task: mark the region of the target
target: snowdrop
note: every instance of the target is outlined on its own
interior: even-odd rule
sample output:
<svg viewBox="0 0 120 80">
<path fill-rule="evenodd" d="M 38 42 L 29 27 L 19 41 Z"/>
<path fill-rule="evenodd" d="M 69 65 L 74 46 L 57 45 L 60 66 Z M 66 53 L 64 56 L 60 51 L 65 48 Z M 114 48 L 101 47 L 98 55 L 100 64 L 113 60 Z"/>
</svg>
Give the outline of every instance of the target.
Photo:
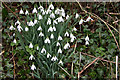
<svg viewBox="0 0 120 80">
<path fill-rule="evenodd" d="M 47 58 L 50 58 L 51 56 L 48 52 L 47 54 Z"/>
<path fill-rule="evenodd" d="M 27 11 L 26 9 L 25 15 L 29 15 L 28 9 Z"/>
<path fill-rule="evenodd" d="M 57 8 L 55 11 L 55 14 L 60 14 L 60 9 Z"/>
<path fill-rule="evenodd" d="M 29 58 L 29 60 L 31 60 L 35 59 L 35 58 L 32 54 Z"/>
<path fill-rule="evenodd" d="M 15 30 L 15 29 L 12 24 L 9 29 L 11 30 Z"/>
<path fill-rule="evenodd" d="M 46 12 L 46 14 L 50 13 L 49 14 L 52 12 L 49 8 Z"/>
<path fill-rule="evenodd" d="M 60 44 L 61 43 L 57 42 L 56 46 L 60 46 Z"/>
<path fill-rule="evenodd" d="M 33 48 L 33 44 L 31 42 L 29 45 L 29 48 Z"/>
<path fill-rule="evenodd" d="M 40 37 L 43 37 L 44 35 L 41 31 L 39 34 Z"/>
<path fill-rule="evenodd" d="M 84 21 L 82 18 L 79 22 L 79 25 L 81 25 Z"/>
<path fill-rule="evenodd" d="M 51 25 L 48 30 L 48 32 L 53 32 L 53 29 Z"/>
<path fill-rule="evenodd" d="M 85 41 L 89 41 L 89 39 L 88 34 L 85 39 Z"/>
<path fill-rule="evenodd" d="M 54 25 L 53 27 L 53 31 L 56 31 L 56 27 Z"/>
<path fill-rule="evenodd" d="M 48 8 L 53 10 L 54 8 L 53 4 L 51 4 L 48 6 L 50 7 Z"/>
<path fill-rule="evenodd" d="M 57 61 L 58 60 L 56 56 L 53 56 L 51 60 L 52 61 Z"/>
<path fill-rule="evenodd" d="M 41 51 L 41 53 L 46 53 L 46 49 L 43 47 Z"/>
<path fill-rule="evenodd" d="M 69 33 L 66 31 L 67 32 L 63 35 L 69 37 Z"/>
<path fill-rule="evenodd" d="M 54 37 L 54 35 L 52 33 L 50 37 L 52 40 Z"/>
<path fill-rule="evenodd" d="M 86 21 L 83 22 L 89 22 L 87 21 L 94 20 L 89 16 L 86 20 Z"/>
<path fill-rule="evenodd" d="M 87 41 L 86 40 L 85 45 L 89 45 L 89 41 Z"/>
<path fill-rule="evenodd" d="M 58 50 L 58 53 L 62 53 L 62 51 L 60 47 Z"/>
<path fill-rule="evenodd" d="M 59 34 L 58 40 L 63 40 L 61 36 Z"/>
<path fill-rule="evenodd" d="M 67 42 L 64 47 L 64 49 L 68 49 L 70 46 L 71 45 Z"/>
<path fill-rule="evenodd" d="M 41 6 L 37 9 L 41 9 L 39 10 L 44 9 L 43 6 L 39 5 Z"/>
<path fill-rule="evenodd" d="M 28 31 L 30 29 L 27 27 L 25 27 L 25 31 Z"/>
<path fill-rule="evenodd" d="M 20 23 L 18 19 L 16 23 L 15 21 L 15 25 L 18 25 L 16 24 L 20 25 Z"/>
<path fill-rule="evenodd" d="M 63 64 L 62 60 L 61 59 L 58 64 L 64 65 Z"/>
<path fill-rule="evenodd" d="M 69 17 L 69 15 L 67 15 L 66 18 L 67 20 Z"/>
<path fill-rule="evenodd" d="M 37 46 L 37 50 L 39 50 L 39 46 Z"/>
<path fill-rule="evenodd" d="M 20 14 L 24 14 L 23 9 L 22 11 L 22 7 L 19 13 Z"/>
<path fill-rule="evenodd" d="M 35 6 L 32 12 L 33 13 L 37 13 L 37 8 L 36 10 Z"/>
<path fill-rule="evenodd" d="M 23 29 L 19 24 L 17 27 L 17 28 L 20 33 Z"/>
<path fill-rule="evenodd" d="M 31 69 L 31 70 L 35 70 L 36 68 L 34 64 L 32 64 Z"/>
<path fill-rule="evenodd" d="M 53 20 L 53 25 L 57 24 L 59 23 L 55 20 Z"/>
<path fill-rule="evenodd" d="M 79 14 L 77 12 L 75 18 L 77 19 L 79 16 Z"/>
<path fill-rule="evenodd" d="M 15 33 L 13 33 L 13 36 L 15 36 Z"/>
<path fill-rule="evenodd" d="M 34 26 L 34 22 L 33 24 L 32 20 L 29 22 L 27 22 L 27 25 L 30 26 Z"/>
<path fill-rule="evenodd" d="M 50 25 L 51 23 L 51 19 L 49 18 L 48 17 L 47 25 Z"/>
<path fill-rule="evenodd" d="M 71 32 L 70 36 L 71 40 L 72 43 L 74 40 L 75 38 L 76 40 L 76 38 Z"/>
<path fill-rule="evenodd" d="M 37 28 L 38 31 L 42 31 L 42 27 L 40 25 L 38 29 Z"/>
<path fill-rule="evenodd" d="M 44 42 L 45 43 L 50 43 L 50 39 L 47 37 Z"/>
<path fill-rule="evenodd" d="M 17 42 L 16 39 L 15 40 L 14 38 L 13 43 L 17 44 L 15 43 Z"/>
<path fill-rule="evenodd" d="M 55 14 L 53 13 L 51 13 L 50 16 L 50 18 L 55 18 Z"/>
<path fill-rule="evenodd" d="M 34 25 L 37 24 L 38 20 L 37 22 L 37 19 L 34 20 Z"/>
<path fill-rule="evenodd" d="M 61 8 L 60 13 L 61 16 L 65 17 L 65 12 L 63 8 Z"/>
<path fill-rule="evenodd" d="M 38 14 L 38 18 L 39 20 L 43 19 L 42 16 L 43 15 Z"/>
<path fill-rule="evenodd" d="M 77 31 L 77 29 L 75 27 L 71 30 L 73 31 Z"/>
<path fill-rule="evenodd" d="M 64 22 L 64 19 L 61 17 L 63 16 L 59 17 L 55 20 L 58 20 L 58 22 Z"/>
</svg>

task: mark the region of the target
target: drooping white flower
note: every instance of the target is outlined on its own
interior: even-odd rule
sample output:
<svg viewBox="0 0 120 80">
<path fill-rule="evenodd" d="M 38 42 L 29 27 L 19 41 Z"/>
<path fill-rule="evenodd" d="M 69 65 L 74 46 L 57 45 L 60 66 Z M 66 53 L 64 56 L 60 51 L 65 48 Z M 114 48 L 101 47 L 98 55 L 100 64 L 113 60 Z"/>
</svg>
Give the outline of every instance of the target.
<svg viewBox="0 0 120 80">
<path fill-rule="evenodd" d="M 48 30 L 48 32 L 53 32 L 53 29 L 51 25 Z"/>
<path fill-rule="evenodd" d="M 85 45 L 89 45 L 89 41 L 87 41 L 86 40 Z"/>
<path fill-rule="evenodd" d="M 11 30 L 15 30 L 15 29 L 12 24 L 9 29 Z"/>
<path fill-rule="evenodd" d="M 66 31 L 67 32 L 63 35 L 69 37 L 69 33 Z"/>
<path fill-rule="evenodd" d="M 40 5 L 41 6 L 37 8 L 39 9 L 44 9 L 43 6 Z"/>
<path fill-rule="evenodd" d="M 54 35 L 52 33 L 50 37 L 52 39 L 54 39 Z"/>
<path fill-rule="evenodd" d="M 70 36 L 71 40 L 72 43 L 74 40 L 75 38 L 76 40 L 76 38 L 71 32 Z"/>
<path fill-rule="evenodd" d="M 55 11 L 55 14 L 60 14 L 60 9 L 58 7 Z"/>
<path fill-rule="evenodd" d="M 43 19 L 42 16 L 43 15 L 38 14 L 38 18 L 39 20 Z"/>
<path fill-rule="evenodd" d="M 67 15 L 66 18 L 67 20 L 69 17 L 69 15 Z"/>
<path fill-rule="evenodd" d="M 47 54 L 47 58 L 50 58 L 51 56 L 48 52 Z"/>
<path fill-rule="evenodd" d="M 62 40 L 62 38 L 59 34 L 58 40 Z"/>
<path fill-rule="evenodd" d="M 34 24 L 32 20 L 29 22 L 27 22 L 27 25 L 30 26 L 34 26 Z"/>
<path fill-rule="evenodd" d="M 37 50 L 39 50 L 39 46 L 37 46 Z"/>
<path fill-rule="evenodd" d="M 48 17 L 47 25 L 50 25 L 51 23 L 51 19 L 49 18 Z"/>
<path fill-rule="evenodd" d="M 31 70 L 35 70 L 36 68 L 37 67 L 33 64 L 32 63 Z"/>
<path fill-rule="evenodd" d="M 13 36 L 15 36 L 15 33 L 13 33 Z"/>
<path fill-rule="evenodd" d="M 67 42 L 64 47 L 64 49 L 68 49 L 70 46 L 71 45 Z"/>
<path fill-rule="evenodd" d="M 28 9 L 27 11 L 26 9 L 25 15 L 29 15 Z"/>
<path fill-rule="evenodd" d="M 56 27 L 54 25 L 53 27 L 53 31 L 56 31 Z"/>
<path fill-rule="evenodd" d="M 89 39 L 88 34 L 85 39 L 85 41 L 89 41 Z"/>
<path fill-rule="evenodd" d="M 89 22 L 87 21 L 94 20 L 89 16 L 86 20 L 86 21 L 83 22 Z"/>
<path fill-rule="evenodd" d="M 61 43 L 57 42 L 56 46 L 60 46 L 60 44 Z"/>
<path fill-rule="evenodd" d="M 19 24 L 17 27 L 17 28 L 20 33 L 23 29 Z"/>
<path fill-rule="evenodd" d="M 55 56 L 53 56 L 51 60 L 52 61 L 57 61 L 59 59 Z"/>
<path fill-rule="evenodd" d="M 27 27 L 25 27 L 25 31 L 28 31 L 30 29 Z"/>
<path fill-rule="evenodd" d="M 16 23 L 15 21 L 15 25 L 18 25 L 16 24 L 20 25 L 20 23 L 18 19 Z"/>
<path fill-rule="evenodd" d="M 61 8 L 60 13 L 61 16 L 65 17 L 65 12 L 63 8 Z"/>
<path fill-rule="evenodd" d="M 53 20 L 53 25 L 57 24 L 59 23 L 55 20 Z"/>
<path fill-rule="evenodd" d="M 41 51 L 41 53 L 46 53 L 46 49 L 43 47 Z"/>
<path fill-rule="evenodd" d="M 48 8 L 53 10 L 54 8 L 53 4 L 50 4 Z"/>
<path fill-rule="evenodd" d="M 62 53 L 62 51 L 60 47 L 58 50 L 58 53 Z"/>
<path fill-rule="evenodd" d="M 55 14 L 53 13 L 51 13 L 50 16 L 50 18 L 55 18 Z"/>
<path fill-rule="evenodd" d="M 47 37 L 44 42 L 45 43 L 50 43 L 50 39 Z"/>
<path fill-rule="evenodd" d="M 44 10 L 40 10 L 42 11 L 42 15 L 45 15 L 46 12 Z"/>
<path fill-rule="evenodd" d="M 15 43 L 17 42 L 16 39 L 15 40 L 14 38 L 13 43 L 17 44 Z"/>
<path fill-rule="evenodd" d="M 79 25 L 81 25 L 84 21 L 82 18 L 79 22 Z"/>
<path fill-rule="evenodd" d="M 37 8 L 36 10 L 35 6 L 32 12 L 33 13 L 37 13 Z"/>
<path fill-rule="evenodd" d="M 33 48 L 33 44 L 31 42 L 29 45 L 29 48 Z"/>
<path fill-rule="evenodd" d="M 63 64 L 62 60 L 61 59 L 58 64 L 64 65 Z"/>
<path fill-rule="evenodd" d="M 22 11 L 22 7 L 19 13 L 20 14 L 24 14 L 23 9 Z"/>
<path fill-rule="evenodd" d="M 77 12 L 75 18 L 77 19 L 79 16 L 79 14 Z"/>
<path fill-rule="evenodd" d="M 64 19 L 61 17 L 63 16 L 59 17 L 55 20 L 58 20 L 58 22 L 64 22 Z"/>
<path fill-rule="evenodd" d="M 32 54 L 29 58 L 29 60 L 31 60 L 35 59 L 35 58 Z"/>
<path fill-rule="evenodd" d="M 43 37 L 44 35 L 41 31 L 39 34 L 40 37 Z"/>
<path fill-rule="evenodd" d="M 71 30 L 73 31 L 77 31 L 77 29 L 75 27 Z"/>
<path fill-rule="evenodd" d="M 42 27 L 40 25 L 38 29 L 37 28 L 38 31 L 42 31 Z"/>
<path fill-rule="evenodd" d="M 49 15 L 52 11 L 48 8 L 48 11 L 47 9 L 46 14 L 48 14 L 49 12 Z"/>
<path fill-rule="evenodd" d="M 37 19 L 34 20 L 34 25 L 37 24 L 38 20 L 37 22 Z"/>
</svg>

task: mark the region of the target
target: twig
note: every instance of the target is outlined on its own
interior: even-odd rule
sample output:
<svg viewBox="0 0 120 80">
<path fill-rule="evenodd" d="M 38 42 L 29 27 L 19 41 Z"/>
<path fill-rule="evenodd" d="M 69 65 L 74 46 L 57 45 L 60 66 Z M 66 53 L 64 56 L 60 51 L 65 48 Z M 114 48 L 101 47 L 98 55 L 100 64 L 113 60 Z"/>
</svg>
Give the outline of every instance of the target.
<svg viewBox="0 0 120 80">
<path fill-rule="evenodd" d="M 15 80 L 16 75 L 15 72 L 16 67 L 15 66 L 15 61 L 14 57 L 13 57 L 14 69 L 14 80 Z M 13 51 L 13 46 L 12 45 L 12 50 Z M 12 57 L 13 55 L 13 53 L 14 52 L 12 52 Z"/>
<path fill-rule="evenodd" d="M 108 14 L 115 15 L 120 15 L 120 13 L 110 13 Z"/>
</svg>

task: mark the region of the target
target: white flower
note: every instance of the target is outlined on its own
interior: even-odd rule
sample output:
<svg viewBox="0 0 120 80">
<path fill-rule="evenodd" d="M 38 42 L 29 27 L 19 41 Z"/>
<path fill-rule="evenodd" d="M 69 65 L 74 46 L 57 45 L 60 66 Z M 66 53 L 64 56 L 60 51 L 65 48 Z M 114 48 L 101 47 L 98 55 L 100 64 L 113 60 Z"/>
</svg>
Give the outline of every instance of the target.
<svg viewBox="0 0 120 80">
<path fill-rule="evenodd" d="M 64 65 L 63 64 L 62 60 L 61 59 L 58 64 Z"/>
<path fill-rule="evenodd" d="M 25 15 L 29 15 L 28 9 L 27 11 L 26 9 Z"/>
<path fill-rule="evenodd" d="M 69 15 L 67 15 L 66 18 L 67 20 L 69 17 Z"/>
<path fill-rule="evenodd" d="M 23 30 L 21 26 L 19 25 L 18 24 L 17 28 L 20 33 L 22 30 Z"/>
<path fill-rule="evenodd" d="M 33 44 L 31 43 L 30 42 L 29 48 L 33 48 Z"/>
<path fill-rule="evenodd" d="M 38 29 L 37 28 L 38 31 L 42 31 L 42 27 L 40 25 Z"/>
<path fill-rule="evenodd" d="M 54 7 L 51 3 L 49 6 L 49 9 L 54 9 Z"/>
<path fill-rule="evenodd" d="M 17 44 L 15 43 L 17 42 L 16 39 L 15 40 L 14 38 L 13 43 Z"/>
<path fill-rule="evenodd" d="M 27 25 L 30 26 L 34 26 L 34 22 L 33 24 L 32 20 L 29 22 L 27 22 Z"/>
<path fill-rule="evenodd" d="M 64 19 L 61 17 L 63 16 L 59 17 L 55 20 L 58 20 L 58 22 L 64 22 Z"/>
<path fill-rule="evenodd" d="M 32 54 L 29 58 L 29 60 L 35 59 L 35 58 Z"/>
<path fill-rule="evenodd" d="M 71 30 L 73 31 L 77 31 L 77 29 L 75 27 Z"/>
<path fill-rule="evenodd" d="M 61 8 L 60 13 L 61 16 L 65 17 L 65 12 L 63 8 Z"/>
<path fill-rule="evenodd" d="M 72 43 L 74 40 L 75 38 L 76 40 L 76 38 L 71 32 L 70 36 L 71 40 Z"/>
<path fill-rule="evenodd" d="M 32 63 L 31 70 L 37 69 L 36 68 L 34 64 L 33 65 Z"/>
<path fill-rule="evenodd" d="M 62 40 L 62 38 L 59 34 L 58 40 Z"/>
<path fill-rule="evenodd" d="M 48 17 L 47 25 L 50 25 L 51 23 L 51 19 L 49 18 Z"/>
<path fill-rule="evenodd" d="M 89 39 L 88 34 L 85 39 L 85 41 L 89 41 Z"/>
<path fill-rule="evenodd" d="M 9 29 L 11 30 L 15 30 L 15 29 L 12 24 Z"/>
<path fill-rule="evenodd" d="M 25 27 L 25 31 L 28 31 L 30 29 L 27 27 Z"/>
<path fill-rule="evenodd" d="M 66 31 L 67 32 L 63 35 L 69 37 L 69 33 Z"/>
<path fill-rule="evenodd" d="M 42 14 L 43 15 L 45 15 L 45 11 L 43 9 Z"/>
<path fill-rule="evenodd" d="M 47 54 L 47 58 L 51 57 L 51 56 L 48 52 Z"/>
<path fill-rule="evenodd" d="M 41 53 L 46 53 L 46 49 L 43 47 L 41 51 Z"/>
<path fill-rule="evenodd" d="M 52 12 L 49 8 L 46 12 L 46 14 L 50 13 L 49 14 Z"/>
<path fill-rule="evenodd" d="M 77 19 L 79 16 L 79 14 L 77 12 L 75 18 Z"/>
<path fill-rule="evenodd" d="M 40 37 L 44 36 L 44 35 L 41 31 L 39 34 Z"/>
<path fill-rule="evenodd" d="M 38 18 L 39 20 L 43 19 L 42 16 L 43 15 L 38 14 Z"/>
<path fill-rule="evenodd" d="M 53 25 L 57 24 L 59 23 L 55 20 L 53 20 Z"/>
<path fill-rule="evenodd" d="M 33 13 L 37 13 L 37 8 L 36 10 L 35 6 L 32 12 Z"/>
<path fill-rule="evenodd" d="M 15 36 L 15 33 L 13 33 L 13 36 Z"/>
<path fill-rule="evenodd" d="M 39 5 L 41 6 L 37 9 L 44 9 L 43 6 Z"/>
<path fill-rule="evenodd" d="M 56 31 L 56 27 L 54 25 L 53 27 L 53 31 Z"/>
<path fill-rule="evenodd" d="M 57 8 L 55 11 L 55 14 L 60 14 L 60 9 Z"/>
<path fill-rule="evenodd" d="M 89 16 L 86 20 L 86 21 L 83 22 L 89 22 L 87 21 L 94 20 Z"/>
<path fill-rule="evenodd" d="M 23 9 L 22 11 L 22 7 L 19 13 L 20 14 L 24 14 Z"/>
<path fill-rule="evenodd" d="M 61 43 L 57 42 L 56 46 L 60 46 L 60 44 Z"/>
<path fill-rule="evenodd" d="M 36 18 L 34 21 L 34 25 L 38 22 Z"/>
<path fill-rule="evenodd" d="M 53 32 L 53 29 L 51 25 L 48 30 L 48 32 Z"/>
<path fill-rule="evenodd" d="M 58 53 L 62 53 L 62 51 L 60 47 L 58 50 Z"/>
<path fill-rule="evenodd" d="M 87 41 L 86 40 L 85 45 L 89 45 L 89 42 Z"/>
<path fill-rule="evenodd" d="M 50 18 L 55 18 L 55 14 L 53 13 L 51 13 L 50 16 Z"/>
<path fill-rule="evenodd" d="M 57 61 L 58 60 L 56 56 L 53 56 L 51 60 L 52 61 Z"/>
<path fill-rule="evenodd" d="M 44 42 L 45 43 L 50 43 L 50 39 L 47 37 Z"/>
<path fill-rule="evenodd" d="M 64 47 L 64 49 L 68 49 L 70 46 L 71 45 L 67 42 Z"/>
<path fill-rule="evenodd" d="M 54 37 L 54 35 L 52 33 L 50 37 L 52 40 Z"/>
<path fill-rule="evenodd" d="M 39 46 L 37 46 L 37 50 L 39 50 Z"/>
<path fill-rule="evenodd" d="M 82 18 L 79 22 L 79 25 L 81 25 L 84 21 Z"/>
<path fill-rule="evenodd" d="M 18 19 L 16 23 L 15 21 L 15 25 L 18 25 L 16 24 L 20 25 L 20 21 L 19 23 Z"/>
</svg>

